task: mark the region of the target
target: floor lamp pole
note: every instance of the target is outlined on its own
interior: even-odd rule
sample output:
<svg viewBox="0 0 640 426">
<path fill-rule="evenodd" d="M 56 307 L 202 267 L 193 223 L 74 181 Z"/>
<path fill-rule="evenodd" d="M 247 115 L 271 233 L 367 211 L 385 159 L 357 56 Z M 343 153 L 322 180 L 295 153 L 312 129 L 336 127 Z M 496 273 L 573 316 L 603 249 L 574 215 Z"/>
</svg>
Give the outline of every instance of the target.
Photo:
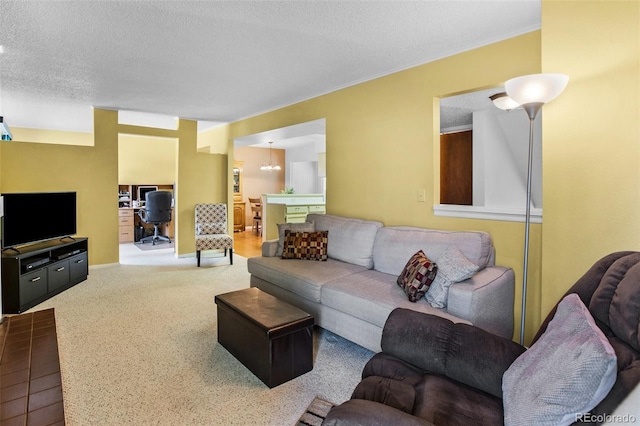
<svg viewBox="0 0 640 426">
<path fill-rule="evenodd" d="M 561 94 L 568 82 L 569 77 L 563 74 L 546 73 L 544 74 L 533 74 L 510 79 L 505 84 L 505 92 L 490 97 L 497 107 L 508 111 L 515 108 L 509 104 L 519 105 L 527 112 L 530 122 L 527 182 L 524 255 L 523 270 L 522 303 L 520 337 L 520 344 L 524 346 L 526 307 L 529 240 L 531 197 L 532 171 L 534 136 L 534 121 L 538 113 L 544 104 L 554 99 Z M 506 95 L 512 102 L 499 101 Z"/>
<path fill-rule="evenodd" d="M 533 151 L 534 141 L 534 121 L 543 103 L 531 103 L 522 106 L 529 116 L 530 125 L 529 134 L 528 167 L 527 174 L 526 208 L 525 219 L 525 235 L 524 248 L 523 271 L 522 299 L 520 337 L 520 345 L 524 344 L 526 309 L 527 287 L 528 262 L 530 219 L 531 194 L 532 176 Z"/>
</svg>

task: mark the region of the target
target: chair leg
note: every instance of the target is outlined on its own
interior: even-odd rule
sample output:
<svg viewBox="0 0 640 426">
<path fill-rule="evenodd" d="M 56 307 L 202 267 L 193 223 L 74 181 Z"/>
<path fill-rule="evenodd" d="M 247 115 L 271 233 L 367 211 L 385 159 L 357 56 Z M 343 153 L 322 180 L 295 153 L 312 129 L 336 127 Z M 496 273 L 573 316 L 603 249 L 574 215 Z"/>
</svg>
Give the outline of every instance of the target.
<svg viewBox="0 0 640 426">
<path fill-rule="evenodd" d="M 154 228 L 153 245 L 155 245 L 156 241 L 160 240 L 169 242 L 170 244 L 171 242 L 171 241 L 169 237 L 167 236 L 160 235 L 159 230 L 159 228 L 157 224 L 156 225 L 155 223 Z"/>
<path fill-rule="evenodd" d="M 145 243 L 149 241 L 151 241 L 153 246 L 154 245 L 155 245 L 157 241 L 162 240 L 160 241 L 165 241 L 171 243 L 171 239 L 168 236 L 160 235 L 158 225 L 156 225 L 158 224 L 154 225 L 154 234 L 151 236 L 143 237 L 139 242 L 144 244 Z"/>
<path fill-rule="evenodd" d="M 232 248 L 230 249 L 224 249 L 224 254 L 225 258 L 227 254 L 227 250 L 229 251 L 230 265 L 233 265 L 233 250 Z M 196 250 L 197 266 L 198 267 L 200 267 L 201 256 L 201 252 L 200 250 Z"/>
</svg>

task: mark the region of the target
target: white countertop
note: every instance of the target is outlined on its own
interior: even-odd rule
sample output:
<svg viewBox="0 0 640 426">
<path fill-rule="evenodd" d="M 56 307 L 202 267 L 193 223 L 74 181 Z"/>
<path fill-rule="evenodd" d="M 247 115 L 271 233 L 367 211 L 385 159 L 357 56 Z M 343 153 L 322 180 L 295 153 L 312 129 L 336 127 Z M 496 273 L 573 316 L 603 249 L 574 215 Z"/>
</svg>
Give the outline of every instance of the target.
<svg viewBox="0 0 640 426">
<path fill-rule="evenodd" d="M 261 194 L 266 204 L 274 204 L 297 205 L 321 205 L 325 204 L 325 196 L 322 194 Z"/>
</svg>

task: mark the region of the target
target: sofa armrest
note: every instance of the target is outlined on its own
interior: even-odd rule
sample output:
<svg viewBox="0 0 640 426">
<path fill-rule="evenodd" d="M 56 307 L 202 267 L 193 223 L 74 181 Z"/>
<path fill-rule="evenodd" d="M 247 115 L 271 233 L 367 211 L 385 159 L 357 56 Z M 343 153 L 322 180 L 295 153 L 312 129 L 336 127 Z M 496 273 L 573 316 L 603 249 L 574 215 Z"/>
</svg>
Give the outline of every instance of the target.
<svg viewBox="0 0 640 426">
<path fill-rule="evenodd" d="M 447 305 L 447 312 L 470 322 L 474 325 L 499 336 L 509 339 L 513 338 L 515 277 L 513 269 L 499 266 L 491 266 L 481 270 L 468 280 L 452 284 L 449 290 Z"/>
<path fill-rule="evenodd" d="M 279 239 L 276 239 L 272 240 L 268 240 L 263 242 L 262 245 L 262 256 L 265 257 L 275 257 L 277 251 L 278 243 Z"/>
<path fill-rule="evenodd" d="M 333 407 L 329 412 L 322 424 L 324 426 L 359 426 L 363 425 L 372 426 L 386 426 L 390 425 L 417 426 L 433 425 L 432 423 L 389 406 L 377 402 L 359 399 L 352 399 L 340 405 Z"/>
<path fill-rule="evenodd" d="M 515 359 L 524 352 L 525 348 L 512 341 L 487 332 L 477 327 L 464 324 L 456 324 L 445 318 L 406 309 L 398 308 L 391 312 L 384 326 L 381 344 L 383 352 L 394 356 L 427 372 L 444 375 L 454 380 L 482 390 L 502 399 L 502 376 Z"/>
</svg>

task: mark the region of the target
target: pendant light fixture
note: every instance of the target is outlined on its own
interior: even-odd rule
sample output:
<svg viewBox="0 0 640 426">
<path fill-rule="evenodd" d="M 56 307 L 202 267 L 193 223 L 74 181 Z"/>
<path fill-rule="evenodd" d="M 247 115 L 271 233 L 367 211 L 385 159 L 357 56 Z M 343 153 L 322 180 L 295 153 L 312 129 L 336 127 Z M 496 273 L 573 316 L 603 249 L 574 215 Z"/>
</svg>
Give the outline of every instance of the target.
<svg viewBox="0 0 640 426">
<path fill-rule="evenodd" d="M 260 170 L 265 171 L 271 172 L 272 171 L 277 171 L 281 170 L 281 167 L 276 163 L 272 163 L 271 148 L 273 141 L 269 141 L 269 163 L 267 164 L 262 163 L 264 164 L 260 167 Z"/>
<path fill-rule="evenodd" d="M 518 107 L 520 105 L 512 99 L 512 98 L 508 96 L 506 92 L 502 92 L 493 95 L 489 97 L 495 106 L 502 110 L 509 111 Z"/>
</svg>

